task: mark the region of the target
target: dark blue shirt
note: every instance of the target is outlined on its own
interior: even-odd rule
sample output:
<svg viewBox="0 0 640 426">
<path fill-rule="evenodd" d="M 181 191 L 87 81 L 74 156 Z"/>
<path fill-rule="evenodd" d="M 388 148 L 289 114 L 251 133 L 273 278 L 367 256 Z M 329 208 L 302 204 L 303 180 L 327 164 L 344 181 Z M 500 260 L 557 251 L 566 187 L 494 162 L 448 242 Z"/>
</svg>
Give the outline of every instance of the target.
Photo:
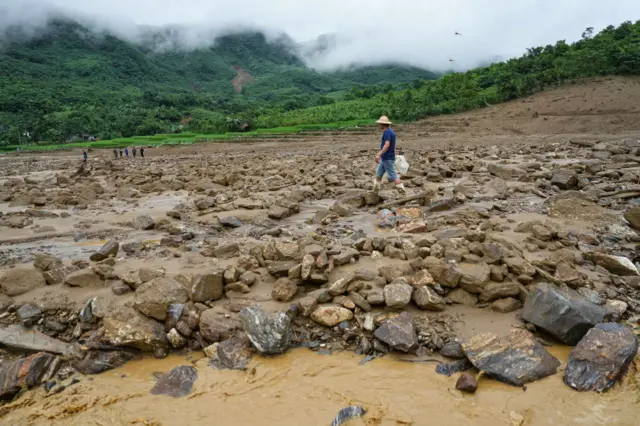
<svg viewBox="0 0 640 426">
<path fill-rule="evenodd" d="M 395 154 L 396 136 L 392 129 L 390 128 L 385 130 L 382 136 L 380 151 L 384 146 L 386 141 L 390 141 L 390 145 L 388 150 L 381 157 L 382 161 L 391 160 L 395 160 Z"/>
</svg>

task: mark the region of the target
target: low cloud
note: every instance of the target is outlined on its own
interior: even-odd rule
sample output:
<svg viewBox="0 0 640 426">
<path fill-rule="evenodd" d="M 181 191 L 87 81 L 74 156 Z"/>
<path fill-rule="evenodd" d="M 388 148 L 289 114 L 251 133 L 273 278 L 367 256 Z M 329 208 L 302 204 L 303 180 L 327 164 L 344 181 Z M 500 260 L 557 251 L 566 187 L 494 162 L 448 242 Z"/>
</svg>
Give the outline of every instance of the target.
<svg viewBox="0 0 640 426">
<path fill-rule="evenodd" d="M 283 31 L 308 49 L 319 35 L 330 34 L 325 40 L 326 48 L 308 57 L 309 64 L 320 69 L 333 69 L 356 64 L 368 65 L 399 62 L 434 70 L 467 69 L 497 58 L 508 58 L 522 55 L 527 47 L 552 44 L 561 39 L 576 41 L 586 27 L 594 27 L 597 32 L 609 25 L 619 25 L 622 21 L 640 19 L 640 0 L 617 0 L 613 3 L 600 0 L 397 0 L 327 0 L 320 2 L 313 0 L 237 0 L 231 1 L 191 0 L 36 0 L 0 0 L 0 30 L 10 25 L 21 25 L 25 31 L 34 34 L 44 27 L 51 16 L 67 16 L 87 24 L 98 31 L 108 31 L 132 41 L 139 41 L 149 26 L 173 26 L 181 47 L 186 49 L 211 45 L 216 36 L 234 30 L 252 28 L 263 30 L 273 38 Z"/>
</svg>

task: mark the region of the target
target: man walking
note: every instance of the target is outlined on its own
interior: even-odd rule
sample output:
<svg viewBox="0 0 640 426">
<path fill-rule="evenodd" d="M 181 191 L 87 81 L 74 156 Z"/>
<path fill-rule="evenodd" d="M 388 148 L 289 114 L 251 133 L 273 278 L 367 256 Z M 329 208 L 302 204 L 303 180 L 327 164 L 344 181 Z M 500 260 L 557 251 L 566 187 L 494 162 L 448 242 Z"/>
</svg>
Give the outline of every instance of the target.
<svg viewBox="0 0 640 426">
<path fill-rule="evenodd" d="M 136 158 L 137 149 L 135 146 L 132 150 L 133 158 Z"/>
<path fill-rule="evenodd" d="M 386 171 L 388 182 L 394 182 L 397 189 L 404 194 L 406 191 L 395 169 L 395 160 L 396 138 L 394 131 L 390 127 L 392 123 L 387 116 L 383 116 L 375 122 L 380 125 L 380 130 L 383 131 L 380 149 L 375 158 L 378 165 L 373 188 L 374 192 L 378 192 L 380 188 L 383 176 Z"/>
<path fill-rule="evenodd" d="M 140 150 L 140 155 L 143 159 L 144 157 L 144 147 L 141 147 Z"/>
<path fill-rule="evenodd" d="M 129 156 L 129 152 L 128 147 L 125 147 L 125 155 L 127 159 Z"/>
<path fill-rule="evenodd" d="M 83 162 L 86 163 L 87 161 L 88 156 L 86 151 L 83 150 Z"/>
</svg>

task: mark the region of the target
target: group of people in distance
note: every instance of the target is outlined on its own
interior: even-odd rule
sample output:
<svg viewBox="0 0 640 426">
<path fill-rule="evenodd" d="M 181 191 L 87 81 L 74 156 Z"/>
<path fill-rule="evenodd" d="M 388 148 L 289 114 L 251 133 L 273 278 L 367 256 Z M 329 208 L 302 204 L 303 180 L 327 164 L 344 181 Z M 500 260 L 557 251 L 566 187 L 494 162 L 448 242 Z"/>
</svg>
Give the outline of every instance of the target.
<svg viewBox="0 0 640 426">
<path fill-rule="evenodd" d="M 129 148 L 125 146 L 124 150 L 121 147 L 118 151 L 118 149 L 113 149 L 114 156 L 117 160 L 119 153 L 119 157 L 122 158 L 123 156 L 123 151 L 125 157 L 129 158 Z M 135 146 L 131 150 L 133 158 L 135 158 L 137 154 L 138 150 Z M 144 147 L 140 147 L 139 149 L 140 157 L 144 158 Z"/>
</svg>

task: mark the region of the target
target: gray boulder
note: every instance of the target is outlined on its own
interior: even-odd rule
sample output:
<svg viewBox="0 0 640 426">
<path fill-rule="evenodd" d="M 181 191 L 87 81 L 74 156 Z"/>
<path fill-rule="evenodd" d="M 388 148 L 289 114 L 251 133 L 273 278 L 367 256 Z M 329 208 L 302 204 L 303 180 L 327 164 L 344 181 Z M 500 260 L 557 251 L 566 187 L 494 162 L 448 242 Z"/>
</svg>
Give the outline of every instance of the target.
<svg viewBox="0 0 640 426">
<path fill-rule="evenodd" d="M 217 344 L 216 351 L 210 363 L 211 366 L 218 369 L 226 369 L 243 370 L 247 369 L 249 363 L 255 351 L 249 340 L 246 336 L 233 336 L 233 337 Z"/>
<path fill-rule="evenodd" d="M 386 306 L 391 308 L 398 309 L 402 308 L 410 303 L 413 291 L 413 287 L 411 285 L 404 283 L 394 283 L 388 285 L 384 287 L 384 297 Z"/>
<path fill-rule="evenodd" d="M 560 363 L 557 359 L 548 353 L 545 349 L 527 330 L 513 329 L 508 336 L 499 337 L 491 333 L 484 333 L 475 336 L 462 345 L 465 354 L 471 363 L 489 377 L 514 386 L 520 386 L 538 380 L 556 373 Z"/>
<path fill-rule="evenodd" d="M 135 229 L 140 230 L 149 230 L 154 228 L 155 227 L 155 223 L 153 219 L 148 215 L 142 215 L 138 216 L 132 220 L 132 225 Z"/>
<path fill-rule="evenodd" d="M 91 255 L 90 258 L 91 261 L 101 261 L 111 256 L 115 257 L 119 250 L 119 244 L 116 240 L 111 240 L 106 243 L 96 252 Z"/>
<path fill-rule="evenodd" d="M 247 307 L 241 311 L 240 316 L 243 322 L 245 331 L 250 340 L 258 351 L 263 354 L 279 354 L 283 353 L 289 349 L 291 342 L 291 318 L 284 313 L 267 314 L 258 307 Z"/>
<path fill-rule="evenodd" d="M 565 190 L 572 189 L 576 187 L 578 183 L 578 179 L 576 173 L 572 171 L 566 170 L 556 170 L 553 175 L 551 181 L 551 185 L 557 186 L 559 188 Z"/>
<path fill-rule="evenodd" d="M 34 268 L 13 268 L 5 271 L 0 275 L 0 292 L 11 297 L 21 295 L 39 287 L 43 287 L 47 284 L 41 271 Z"/>
<path fill-rule="evenodd" d="M 431 311 L 442 311 L 446 309 L 446 305 L 443 299 L 432 288 L 427 286 L 423 286 L 414 291 L 413 298 L 417 306 L 421 309 Z"/>
<path fill-rule="evenodd" d="M 529 292 L 525 302 L 522 318 L 547 332 L 560 341 L 569 345 L 576 345 L 589 329 L 601 322 L 608 316 L 609 312 L 603 308 L 588 301 L 575 291 L 567 287 L 560 288 L 548 283 L 543 283 L 538 285 Z"/>
<path fill-rule="evenodd" d="M 157 321 L 147 318 L 131 308 L 123 306 L 117 306 L 107 312 L 103 320 L 103 325 L 104 333 L 102 338 L 105 343 L 116 346 L 127 346 L 136 348 L 145 351 L 153 351 L 159 348 L 166 348 L 168 345 L 167 337 L 163 325 Z"/>
<path fill-rule="evenodd" d="M 194 302 L 203 302 L 220 299 L 224 296 L 223 269 L 218 270 L 210 273 L 199 274 L 195 276 L 189 286 L 190 299 Z"/>
<path fill-rule="evenodd" d="M 404 312 L 395 318 L 387 321 L 375 330 L 374 337 L 396 350 L 404 352 L 409 352 L 418 348 L 418 337 L 414 328 L 413 319 L 410 314 Z"/>
<path fill-rule="evenodd" d="M 614 323 L 600 323 L 588 331 L 572 352 L 565 371 L 564 382 L 569 386 L 580 391 L 592 391 L 603 392 L 612 387 L 625 373 L 627 368 L 634 358 L 638 350 L 638 339 L 630 329 L 620 324 Z"/>
<path fill-rule="evenodd" d="M 184 397 L 190 393 L 194 384 L 198 377 L 197 369 L 192 366 L 179 366 L 174 368 L 166 374 L 160 377 L 150 392 L 152 395 L 167 395 L 175 398 Z"/>
<path fill-rule="evenodd" d="M 63 268 L 64 266 L 63 262 L 57 257 L 42 253 L 40 253 L 35 255 L 34 262 L 34 267 L 44 272 L 56 269 Z"/>
<path fill-rule="evenodd" d="M 592 259 L 597 265 L 601 266 L 611 273 L 620 276 L 635 276 L 640 275 L 633 262 L 626 257 L 622 256 L 609 255 L 597 252 L 588 253 L 588 257 Z"/>
</svg>

